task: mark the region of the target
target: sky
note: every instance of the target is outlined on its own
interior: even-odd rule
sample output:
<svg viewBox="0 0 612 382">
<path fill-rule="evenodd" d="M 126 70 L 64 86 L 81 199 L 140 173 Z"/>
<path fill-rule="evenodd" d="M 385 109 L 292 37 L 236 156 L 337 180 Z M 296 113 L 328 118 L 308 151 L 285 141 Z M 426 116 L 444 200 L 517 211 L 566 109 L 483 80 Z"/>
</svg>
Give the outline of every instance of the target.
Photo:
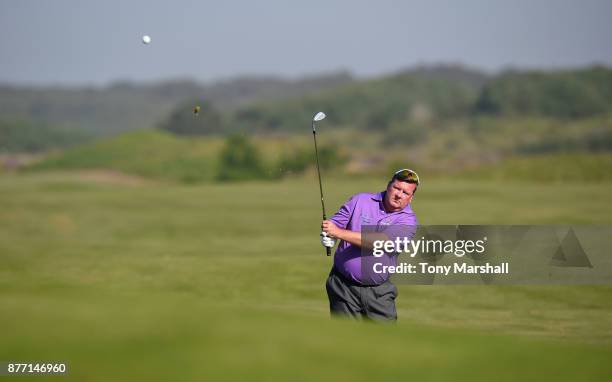
<svg viewBox="0 0 612 382">
<path fill-rule="evenodd" d="M 264 75 L 291 78 L 345 70 L 362 77 L 382 75 L 417 65 L 440 64 L 461 64 L 493 73 L 508 68 L 564 68 L 598 64 L 612 66 L 612 0 L 578 0 L 425 0 L 421 1 L 379 0 L 282 0 L 236 1 L 177 0 L 173 1 L 113 0 L 0 0 L 0 83 L 35 85 L 105 85 L 119 80 L 142 81 L 188 78 L 209 82 L 245 75 Z M 144 34 L 152 36 L 152 44 L 144 45 L 141 39 Z"/>
</svg>

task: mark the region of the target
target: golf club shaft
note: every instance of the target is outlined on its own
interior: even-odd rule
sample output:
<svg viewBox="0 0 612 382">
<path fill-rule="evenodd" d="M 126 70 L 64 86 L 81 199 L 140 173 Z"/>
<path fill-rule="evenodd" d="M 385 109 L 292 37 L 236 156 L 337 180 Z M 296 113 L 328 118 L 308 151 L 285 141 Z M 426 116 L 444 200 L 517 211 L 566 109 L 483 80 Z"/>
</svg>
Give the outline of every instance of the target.
<svg viewBox="0 0 612 382">
<path fill-rule="evenodd" d="M 320 191 L 322 211 L 322 214 L 323 220 L 327 220 L 325 209 L 321 178 L 319 162 L 317 145 L 316 136 L 315 122 L 313 120 L 313 136 L 315 149 L 315 153 L 317 169 L 318 179 Z M 331 256 L 331 249 L 328 247 L 326 247 L 326 254 L 327 256 Z"/>
</svg>

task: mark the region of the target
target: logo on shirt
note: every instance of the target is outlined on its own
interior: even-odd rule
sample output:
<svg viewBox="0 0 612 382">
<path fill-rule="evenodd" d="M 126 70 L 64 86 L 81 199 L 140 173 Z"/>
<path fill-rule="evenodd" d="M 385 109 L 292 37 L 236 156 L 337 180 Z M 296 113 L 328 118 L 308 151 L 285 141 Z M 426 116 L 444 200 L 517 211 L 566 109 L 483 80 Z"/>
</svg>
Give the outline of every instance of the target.
<svg viewBox="0 0 612 382">
<path fill-rule="evenodd" d="M 361 217 L 361 224 L 363 225 L 367 225 L 371 223 L 371 218 L 366 214 L 362 214 Z"/>
</svg>

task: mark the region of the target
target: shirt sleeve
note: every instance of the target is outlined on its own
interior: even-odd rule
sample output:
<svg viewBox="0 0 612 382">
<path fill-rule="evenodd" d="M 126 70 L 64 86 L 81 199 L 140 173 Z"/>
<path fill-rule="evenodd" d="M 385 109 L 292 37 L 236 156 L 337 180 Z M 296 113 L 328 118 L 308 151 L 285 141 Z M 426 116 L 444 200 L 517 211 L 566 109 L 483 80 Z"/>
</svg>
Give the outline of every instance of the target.
<svg viewBox="0 0 612 382">
<path fill-rule="evenodd" d="M 350 220 L 350 218 L 354 210 L 358 198 L 357 194 L 350 197 L 330 219 L 334 222 L 334 224 L 340 228 L 345 230 Z"/>
</svg>

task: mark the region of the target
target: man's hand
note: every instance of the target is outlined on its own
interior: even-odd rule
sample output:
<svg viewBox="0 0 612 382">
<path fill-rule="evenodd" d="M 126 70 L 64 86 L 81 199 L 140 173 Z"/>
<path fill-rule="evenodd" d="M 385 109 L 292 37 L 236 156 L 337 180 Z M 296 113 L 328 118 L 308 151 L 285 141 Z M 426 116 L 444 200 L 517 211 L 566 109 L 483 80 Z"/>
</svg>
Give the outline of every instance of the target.
<svg viewBox="0 0 612 382">
<path fill-rule="evenodd" d="M 341 229 L 337 227 L 333 221 L 329 220 L 324 220 L 322 223 L 321 227 L 323 231 L 323 232 L 327 233 L 327 235 L 333 238 L 337 238 L 339 233 L 340 233 Z"/>
<path fill-rule="evenodd" d="M 325 232 L 321 232 L 321 244 L 325 247 L 329 248 L 333 248 L 335 244 L 335 240 L 333 238 L 329 237 L 327 233 Z"/>
<path fill-rule="evenodd" d="M 361 232 L 357 231 L 352 231 L 340 228 L 331 220 L 324 220 L 321 225 L 323 232 L 327 234 L 331 238 L 338 239 L 360 247 L 361 247 Z"/>
</svg>

